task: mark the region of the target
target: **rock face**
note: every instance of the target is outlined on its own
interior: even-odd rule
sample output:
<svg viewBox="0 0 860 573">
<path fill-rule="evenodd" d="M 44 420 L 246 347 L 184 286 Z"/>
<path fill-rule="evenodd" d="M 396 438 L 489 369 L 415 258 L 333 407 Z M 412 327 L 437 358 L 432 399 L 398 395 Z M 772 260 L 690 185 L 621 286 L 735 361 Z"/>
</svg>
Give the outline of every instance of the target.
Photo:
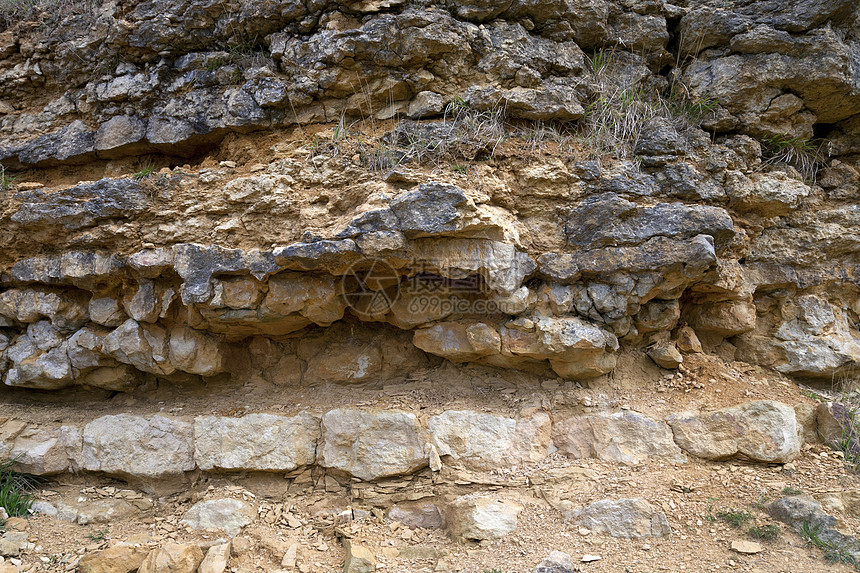
<svg viewBox="0 0 860 573">
<path fill-rule="evenodd" d="M 766 401 L 754 401 L 730 408 L 701 414 L 682 414 L 674 415 L 668 419 L 678 445 L 690 454 L 707 459 L 724 459 L 739 453 L 757 461 L 783 463 L 789 462 L 799 454 L 801 443 L 794 409 L 778 402 Z"/>
<path fill-rule="evenodd" d="M 673 439 L 672 431 L 666 423 L 653 420 L 633 411 L 623 411 L 612 414 L 580 416 L 560 421 L 553 426 L 553 442 L 561 453 L 573 458 L 585 458 L 594 457 L 607 461 L 635 465 L 652 458 L 657 458 L 678 463 L 686 463 L 686 457 Z"/>
<path fill-rule="evenodd" d="M 448 456 L 468 467 L 479 469 L 489 469 L 538 461 L 546 457 L 550 439 L 550 420 L 547 414 L 540 412 L 516 420 L 499 416 L 468 411 L 448 411 L 433 417 L 428 422 L 428 430 L 440 456 Z"/>
<path fill-rule="evenodd" d="M 516 418 L 469 410 L 449 410 L 419 418 L 414 414 L 397 410 L 334 409 L 319 415 L 302 412 L 293 417 L 251 412 L 242 417 L 200 416 L 191 421 L 157 415 L 147 417 L 124 414 L 104 416 L 85 424 L 82 430 L 74 426 L 53 427 L 0 417 L 0 456 L 16 458 L 16 467 L 40 475 L 88 471 L 135 479 L 145 484 L 180 482 L 184 473 L 196 470 L 211 472 L 303 472 L 317 465 L 332 473 L 368 481 L 429 470 L 439 472 L 444 466 L 477 472 L 525 467 L 545 461 L 551 450 L 571 458 L 595 458 L 611 463 L 637 465 L 653 461 L 684 464 L 688 454 L 708 459 L 723 459 L 739 454 L 755 461 L 785 463 L 799 454 L 802 436 L 842 436 L 848 413 L 837 404 L 820 404 L 817 409 L 802 404 L 795 408 L 775 401 L 756 401 L 710 412 L 682 412 L 669 416 L 666 422 L 653 419 L 631 410 L 552 417 L 536 407 L 524 407 Z M 109 521 L 121 513 L 134 512 L 143 501 L 113 499 L 77 506 L 45 509 L 45 513 L 70 512 L 70 521 L 86 522 Z M 437 506 L 415 507 L 404 498 L 399 520 L 417 527 L 441 527 L 443 518 Z M 219 516 L 210 521 L 227 522 Z"/>
<path fill-rule="evenodd" d="M 401 412 L 366 412 L 355 410 L 332 410 L 322 417 L 322 442 L 319 453 L 319 463 L 324 467 L 347 472 L 366 480 L 371 480 L 413 471 L 429 464 L 427 446 L 422 439 L 419 425 L 413 414 Z"/>
<path fill-rule="evenodd" d="M 105 416 L 87 424 L 83 432 L 83 454 L 84 468 L 90 471 L 101 471 L 109 474 L 155 478 L 162 478 L 194 469 L 193 448 L 193 427 L 191 423 L 157 416 L 148 419 L 124 414 L 115 416 Z"/>
<path fill-rule="evenodd" d="M 636 498 L 615 500 L 602 500 L 591 504 L 583 508 L 570 512 L 565 518 L 598 533 L 607 533 L 613 537 L 628 538 L 657 537 L 667 536 L 671 534 L 671 529 L 664 514 L 642 499 Z"/>
<path fill-rule="evenodd" d="M 225 470 L 248 469 L 268 471 L 289 471 L 301 466 L 312 464 L 315 460 L 317 444 L 320 437 L 319 419 L 309 414 L 305 413 L 292 418 L 265 414 L 253 414 L 239 418 L 208 416 L 197 417 L 194 422 L 194 460 L 199 468 L 209 470 L 217 468 Z"/>
<path fill-rule="evenodd" d="M 801 437 L 837 436 L 845 413 L 767 400 L 681 413 L 671 400 L 678 383 L 690 383 L 690 409 L 709 404 L 694 393 L 705 362 L 737 362 L 745 377 L 760 368 L 799 379 L 850 379 L 860 362 L 860 16 L 852 0 L 743 1 L 519 0 L 300 2 L 187 0 L 64 2 L 61 11 L 13 0 L 0 15 L 0 401 L 0 458 L 24 472 L 49 476 L 87 472 L 127 480 L 154 492 L 212 478 L 282 481 L 286 488 L 315 488 L 390 509 L 408 527 L 451 525 L 456 536 L 485 542 L 515 529 L 517 504 L 485 495 L 460 497 L 563 457 L 638 466 L 743 457 L 757 463 L 785 463 L 799 456 Z M 635 499 L 581 509 L 588 528 L 620 535 L 663 535 L 669 530 L 659 513 Z M 535 477 L 546 499 L 565 512 L 594 478 L 571 465 Z M 38 506 L 41 511 L 81 523 L 106 522 L 140 508 L 130 499 Z M 239 532 L 251 512 L 229 503 L 192 509 L 187 523 Z M 172 547 L 148 555 L 140 571 L 194 568 L 201 557 L 193 549 Z M 432 501 L 393 489 L 451 478 L 475 486 Z M 639 387 L 669 392 L 652 404 L 637 404 Z M 630 405 L 603 399 L 622 390 L 634 397 Z M 356 557 L 347 568 L 373 568 L 372 560 Z"/>
</svg>

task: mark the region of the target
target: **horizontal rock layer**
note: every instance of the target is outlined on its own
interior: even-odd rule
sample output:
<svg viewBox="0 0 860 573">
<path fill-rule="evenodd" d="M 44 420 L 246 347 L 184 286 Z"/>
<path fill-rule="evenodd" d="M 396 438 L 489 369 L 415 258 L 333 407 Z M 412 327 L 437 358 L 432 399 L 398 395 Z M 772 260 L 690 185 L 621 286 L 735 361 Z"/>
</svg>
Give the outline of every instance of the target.
<svg viewBox="0 0 860 573">
<path fill-rule="evenodd" d="M 686 463 L 684 452 L 701 458 L 720 459 L 740 454 L 756 461 L 786 463 L 798 455 L 805 430 L 798 422 L 793 409 L 779 402 L 757 401 L 714 412 L 673 414 L 666 422 L 627 410 L 554 419 L 542 411 L 523 412 L 517 419 L 472 411 L 449 410 L 420 420 L 413 413 L 391 410 L 336 409 L 319 416 L 305 411 L 297 415 L 249 414 L 242 417 L 200 416 L 193 418 L 120 414 L 100 417 L 82 426 L 51 427 L 12 419 L 0 419 L 0 457 L 16 459 L 19 470 L 43 476 L 78 471 L 100 472 L 118 477 L 153 480 L 175 477 L 192 470 L 286 472 L 313 465 L 365 480 L 412 473 L 427 466 L 438 472 L 440 462 L 478 471 L 525 465 L 543 460 L 554 449 L 571 458 L 595 458 L 614 463 L 638 464 L 653 460 Z"/>
</svg>

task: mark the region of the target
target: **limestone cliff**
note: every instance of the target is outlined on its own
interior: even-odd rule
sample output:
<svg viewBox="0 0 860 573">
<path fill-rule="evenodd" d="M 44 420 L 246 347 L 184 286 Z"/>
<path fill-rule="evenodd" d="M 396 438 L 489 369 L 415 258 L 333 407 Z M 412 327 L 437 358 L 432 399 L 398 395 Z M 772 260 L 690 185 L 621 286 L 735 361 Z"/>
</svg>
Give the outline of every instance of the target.
<svg viewBox="0 0 860 573">
<path fill-rule="evenodd" d="M 55 15 L 46 1 L 0 33 L 0 156 L 6 168 L 1 208 L 0 366 L 6 387 L 53 389 L 79 385 L 126 391 L 150 376 L 235 374 L 255 345 L 271 345 L 267 357 L 294 380 L 354 382 L 403 375 L 405 363 L 430 355 L 583 379 L 611 372 L 618 348 L 652 348 L 672 365 L 679 357 L 670 342 L 686 322 L 709 351 L 802 377 L 829 379 L 860 359 L 858 282 L 857 145 L 860 92 L 856 4 L 847 1 L 697 3 L 584 1 L 578 2 L 217 2 L 74 3 Z M 451 144 L 452 166 L 415 161 L 415 140 L 432 150 L 476 118 L 497 121 L 496 140 L 473 126 L 478 141 L 465 156 Z M 588 129 L 614 129 L 619 121 L 633 122 L 613 151 L 590 139 Z M 358 120 L 373 123 L 378 144 L 352 146 L 346 132 Z M 575 130 L 571 145 L 550 147 L 533 132 L 546 127 Z M 594 122 L 618 96 L 644 104 L 623 109 L 610 123 Z M 384 341 L 356 347 L 341 340 L 343 323 L 360 337 L 385 332 Z M 339 122 L 321 136 L 314 124 Z"/>
</svg>

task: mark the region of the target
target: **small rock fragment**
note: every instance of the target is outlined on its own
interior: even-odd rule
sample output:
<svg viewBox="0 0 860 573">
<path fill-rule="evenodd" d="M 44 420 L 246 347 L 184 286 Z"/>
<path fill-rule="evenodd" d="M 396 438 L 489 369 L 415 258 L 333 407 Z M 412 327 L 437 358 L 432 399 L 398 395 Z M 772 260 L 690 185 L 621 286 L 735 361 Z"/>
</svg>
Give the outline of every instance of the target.
<svg viewBox="0 0 860 573">
<path fill-rule="evenodd" d="M 203 560 L 198 569 L 198 573 L 223 573 L 226 569 L 231 553 L 231 543 L 229 542 L 212 546 L 208 550 Z"/>
<path fill-rule="evenodd" d="M 736 540 L 731 543 L 731 548 L 735 551 L 742 554 L 756 554 L 762 552 L 762 545 L 756 542 L 740 540 Z"/>
</svg>

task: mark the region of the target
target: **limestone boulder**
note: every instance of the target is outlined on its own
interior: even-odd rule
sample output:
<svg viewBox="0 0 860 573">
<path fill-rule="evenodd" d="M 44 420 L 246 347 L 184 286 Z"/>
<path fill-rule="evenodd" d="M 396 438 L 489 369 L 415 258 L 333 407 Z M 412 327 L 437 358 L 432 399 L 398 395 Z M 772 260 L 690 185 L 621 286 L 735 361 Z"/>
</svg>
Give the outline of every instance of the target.
<svg viewBox="0 0 860 573">
<path fill-rule="evenodd" d="M 803 200 L 811 194 L 811 188 L 800 180 L 790 177 L 783 173 L 752 173 L 749 178 L 740 175 L 730 178 L 727 190 L 735 208 L 741 211 L 754 211 L 764 216 L 782 216 L 787 215 L 800 206 Z"/>
<path fill-rule="evenodd" d="M 749 402 L 732 407 L 703 413 L 681 413 L 670 416 L 667 420 L 673 431 L 675 442 L 687 453 L 706 459 L 724 459 L 740 454 L 756 461 L 775 463 L 788 463 L 800 453 L 802 429 L 797 422 L 794 408 L 780 402 L 761 400 Z"/>
<path fill-rule="evenodd" d="M 139 568 L 149 553 L 150 549 L 125 543 L 119 543 L 104 550 L 88 553 L 81 558 L 78 566 L 81 573 L 131 573 Z"/>
<path fill-rule="evenodd" d="M 654 458 L 676 463 L 686 463 L 686 457 L 674 440 L 672 430 L 665 422 L 655 420 L 633 411 L 625 410 L 621 412 L 570 417 L 556 422 L 552 429 L 552 439 L 559 452 L 573 458 L 597 458 L 605 461 L 633 465 L 639 464 Z"/>
<path fill-rule="evenodd" d="M 539 360 L 548 359 L 550 364 L 557 374 L 567 379 L 587 379 L 607 373 L 615 367 L 615 353 L 618 348 L 617 338 L 612 334 L 590 323 L 575 317 L 559 317 L 535 316 L 535 317 L 508 322 L 502 330 L 501 335 L 503 351 L 515 355 Z"/>
<path fill-rule="evenodd" d="M 214 416 L 201 416 L 194 419 L 194 460 L 200 469 L 271 471 L 290 471 L 298 467 L 314 464 L 317 446 L 320 436 L 320 419 L 307 413 L 302 413 L 297 416 L 291 417 L 262 414 L 251 414 L 238 418 Z"/>
<path fill-rule="evenodd" d="M 537 412 L 517 419 L 471 411 L 459 411 L 451 410 L 430 418 L 428 422 L 428 431 L 439 455 L 446 456 L 468 468 L 485 470 L 540 461 L 546 457 L 549 448 L 551 421 L 545 412 Z"/>
<path fill-rule="evenodd" d="M 151 550 L 140 566 L 138 573 L 195 573 L 204 558 L 202 550 L 195 544 L 187 544 L 167 543 L 161 547 Z"/>
<path fill-rule="evenodd" d="M 774 366 L 778 370 L 786 374 L 816 378 L 831 378 L 839 373 L 840 368 L 860 361 L 860 333 L 853 327 L 847 312 L 842 308 L 822 297 L 810 294 L 798 296 L 792 301 L 784 303 L 780 310 L 783 320 L 772 337 L 764 344 L 782 350 Z"/>
<path fill-rule="evenodd" d="M 366 547 L 350 540 L 346 540 L 344 546 L 346 553 L 343 569 L 344 573 L 375 573 L 377 562 L 372 552 Z"/>
<path fill-rule="evenodd" d="M 329 276 L 286 272 L 271 277 L 268 282 L 268 293 L 263 303 L 263 311 L 274 319 L 296 313 L 317 324 L 327 326 L 343 317 L 346 304 L 342 296 L 341 284 L 335 277 Z"/>
<path fill-rule="evenodd" d="M 316 383 L 321 382 L 334 382 L 346 384 L 353 384 L 365 382 L 379 377 L 383 370 L 384 360 L 382 349 L 377 343 L 357 344 L 347 342 L 331 344 L 319 349 L 308 361 L 308 366 L 302 379 Z"/>
<path fill-rule="evenodd" d="M 690 326 L 697 331 L 706 332 L 728 337 L 755 330 L 757 317 L 755 305 L 750 301 L 722 301 L 700 305 L 688 311 L 686 317 Z"/>
<path fill-rule="evenodd" d="M 664 537 L 671 534 L 671 529 L 664 513 L 658 510 L 648 502 L 640 498 L 625 498 L 617 500 L 604 499 L 565 514 L 565 519 L 573 522 L 594 532 L 608 534 L 613 537 L 624 538 L 631 538 Z"/>
<path fill-rule="evenodd" d="M 79 428 L 72 426 L 61 426 L 57 428 L 49 428 L 29 425 L 18 433 L 11 442 L 11 447 L 5 457 L 16 460 L 16 470 L 36 475 L 48 475 L 72 471 L 76 471 L 81 468 L 82 434 Z"/>
<path fill-rule="evenodd" d="M 89 314 L 93 322 L 108 327 L 116 327 L 122 324 L 128 318 L 125 313 L 120 303 L 117 299 L 105 296 L 99 297 L 94 296 L 89 303 Z"/>
<path fill-rule="evenodd" d="M 492 540 L 504 537 L 515 532 L 517 528 L 517 516 L 523 508 L 519 503 L 499 498 L 477 494 L 472 494 L 459 497 L 452 501 L 447 512 L 447 520 L 450 533 L 456 538 L 478 541 Z"/>
<path fill-rule="evenodd" d="M 213 546 L 208 549 L 205 556 L 198 569 L 198 573 L 222 573 L 226 570 L 231 554 L 232 545 L 229 541 L 226 543 L 221 543 Z"/>
<path fill-rule="evenodd" d="M 169 333 L 168 352 L 168 358 L 171 366 L 178 370 L 203 376 L 212 376 L 225 371 L 225 361 L 223 348 L 218 340 L 198 330 L 184 326 L 178 326 L 171 329 Z"/>
<path fill-rule="evenodd" d="M 336 409 L 328 412 L 322 416 L 322 442 L 318 451 L 318 464 L 324 467 L 341 471 L 365 480 L 372 480 L 384 477 L 411 473 L 429 464 L 429 451 L 416 417 L 410 413 L 394 411 L 365 411 L 350 409 Z"/>
<path fill-rule="evenodd" d="M 7 386 L 20 387 L 47 390 L 59 389 L 75 384 L 74 373 L 69 357 L 68 346 L 68 341 L 60 341 L 50 342 L 42 338 L 39 334 L 29 333 L 18 336 L 4 351 L 5 358 L 8 362 L 8 369 L 4 381 Z M 39 345 L 31 336 L 39 340 Z"/>
<path fill-rule="evenodd" d="M 130 318 L 104 337 L 102 345 L 104 352 L 119 362 L 132 365 L 139 370 L 153 374 L 160 375 L 172 374 L 176 369 L 169 361 L 169 340 L 167 331 L 159 325 L 144 323 L 139 323 Z"/>
<path fill-rule="evenodd" d="M 429 327 L 415 330 L 413 341 L 416 346 L 428 353 L 443 357 L 454 362 L 463 362 L 476 361 L 487 356 L 499 354 L 501 347 L 501 337 L 496 329 L 484 323 L 442 322 Z"/>
<path fill-rule="evenodd" d="M 125 414 L 105 416 L 92 421 L 84 427 L 82 455 L 84 470 L 103 472 L 114 475 L 156 479 L 179 475 L 194 468 L 193 449 L 193 427 L 191 423 L 158 415 L 149 418 Z"/>
<path fill-rule="evenodd" d="M 196 530 L 215 528 L 224 530 L 230 537 L 234 537 L 240 533 L 242 528 L 252 523 L 256 516 L 256 510 L 249 504 L 241 500 L 226 498 L 220 499 L 208 500 L 196 503 L 182 516 L 182 522 Z"/>
</svg>

